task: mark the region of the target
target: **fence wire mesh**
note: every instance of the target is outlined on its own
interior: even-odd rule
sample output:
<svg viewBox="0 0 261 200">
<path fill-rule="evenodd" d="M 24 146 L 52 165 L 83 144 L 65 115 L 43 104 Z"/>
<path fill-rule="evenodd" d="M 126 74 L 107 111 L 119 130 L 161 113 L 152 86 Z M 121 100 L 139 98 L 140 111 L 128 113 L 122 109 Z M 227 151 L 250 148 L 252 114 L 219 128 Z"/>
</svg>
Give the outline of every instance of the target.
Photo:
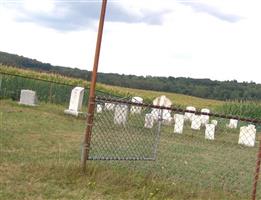
<svg viewBox="0 0 261 200">
<path fill-rule="evenodd" d="M 258 152 L 258 135 L 260 135 L 260 121 L 253 119 L 247 119 L 234 116 L 226 116 L 212 113 L 207 109 L 202 109 L 201 111 L 180 109 L 180 108 L 156 106 L 128 101 L 103 97 L 96 97 L 96 107 L 89 159 L 93 160 L 154 160 L 158 149 L 157 167 L 162 166 L 160 175 L 165 176 L 179 183 L 184 183 L 206 189 L 220 189 L 220 191 L 235 193 L 242 197 L 250 197 L 253 186 L 253 180 L 255 173 L 256 156 Z M 257 195 L 261 195 L 261 187 L 257 187 Z M 150 164 L 147 164 L 147 170 L 150 170 Z"/>
</svg>

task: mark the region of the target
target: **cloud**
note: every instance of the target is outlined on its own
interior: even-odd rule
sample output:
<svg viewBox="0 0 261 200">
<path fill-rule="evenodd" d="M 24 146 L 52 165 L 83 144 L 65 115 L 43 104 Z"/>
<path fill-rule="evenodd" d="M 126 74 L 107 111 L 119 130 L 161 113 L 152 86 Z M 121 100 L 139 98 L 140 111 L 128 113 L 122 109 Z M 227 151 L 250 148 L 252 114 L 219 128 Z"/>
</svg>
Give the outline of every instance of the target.
<svg viewBox="0 0 261 200">
<path fill-rule="evenodd" d="M 223 12 L 217 8 L 203 3 L 190 1 L 182 1 L 180 2 L 184 5 L 190 6 L 193 9 L 198 12 L 203 12 L 215 17 L 221 20 L 233 23 L 240 21 L 243 18 L 237 15 L 227 13 Z"/>
<path fill-rule="evenodd" d="M 66 31 L 86 29 L 93 27 L 93 22 L 100 18 L 99 17 L 101 6 L 101 1 L 55 1 L 49 0 L 49 3 L 52 2 L 53 6 L 47 5 L 52 9 L 47 10 L 42 8 L 38 6 L 38 10 L 31 5 L 32 9 L 28 9 L 28 6 L 25 5 L 26 0 L 25 0 L 14 6 L 9 6 L 18 11 L 16 18 L 17 22 L 31 22 L 47 27 L 55 29 L 61 31 Z M 106 21 L 116 22 L 133 23 L 144 23 L 152 25 L 161 25 L 163 22 L 163 16 L 169 11 L 165 10 L 154 11 L 146 9 L 137 11 L 130 8 L 125 7 L 121 4 L 113 1 L 109 1 L 107 6 Z"/>
</svg>

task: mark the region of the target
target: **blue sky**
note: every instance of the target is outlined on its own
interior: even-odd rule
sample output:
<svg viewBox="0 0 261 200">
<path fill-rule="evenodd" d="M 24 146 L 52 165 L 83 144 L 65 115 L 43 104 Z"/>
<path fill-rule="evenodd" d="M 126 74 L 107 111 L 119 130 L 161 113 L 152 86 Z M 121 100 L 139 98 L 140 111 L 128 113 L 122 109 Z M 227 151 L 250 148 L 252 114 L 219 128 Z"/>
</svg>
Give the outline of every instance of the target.
<svg viewBox="0 0 261 200">
<path fill-rule="evenodd" d="M 125 74 L 203 78 L 209 78 L 217 80 L 226 80 L 253 81 L 261 83 L 260 74 L 261 59 L 259 53 L 261 49 L 261 34 L 260 23 L 261 15 L 259 10 L 261 3 L 257 0 L 214 0 L 118 0 L 112 1 L 108 0 L 108 6 L 100 61 L 99 72 L 113 72 Z M 101 1 L 85 0 L 0 0 L 0 51 L 4 51 L 34 58 L 44 62 L 48 62 L 52 64 L 90 70 L 92 69 L 94 52 Z"/>
</svg>

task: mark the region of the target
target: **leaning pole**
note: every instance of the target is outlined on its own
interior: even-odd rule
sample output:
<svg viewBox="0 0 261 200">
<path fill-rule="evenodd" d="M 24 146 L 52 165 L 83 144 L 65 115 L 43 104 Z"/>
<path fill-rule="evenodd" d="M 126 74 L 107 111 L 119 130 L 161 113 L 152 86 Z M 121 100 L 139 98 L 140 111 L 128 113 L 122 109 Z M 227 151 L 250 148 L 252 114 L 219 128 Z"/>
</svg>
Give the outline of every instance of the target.
<svg viewBox="0 0 261 200">
<path fill-rule="evenodd" d="M 95 89 L 97 77 L 97 73 L 99 61 L 100 51 L 102 39 L 103 29 L 105 17 L 106 10 L 107 0 L 102 0 L 102 4 L 99 23 L 97 40 L 95 54 L 91 81 L 89 93 L 88 107 L 87 110 L 87 116 L 86 120 L 87 124 L 85 131 L 82 149 L 82 157 L 81 159 L 83 172 L 87 171 L 86 170 L 86 163 L 89 156 L 90 145 L 92 132 L 93 121 L 95 105 Z"/>
</svg>

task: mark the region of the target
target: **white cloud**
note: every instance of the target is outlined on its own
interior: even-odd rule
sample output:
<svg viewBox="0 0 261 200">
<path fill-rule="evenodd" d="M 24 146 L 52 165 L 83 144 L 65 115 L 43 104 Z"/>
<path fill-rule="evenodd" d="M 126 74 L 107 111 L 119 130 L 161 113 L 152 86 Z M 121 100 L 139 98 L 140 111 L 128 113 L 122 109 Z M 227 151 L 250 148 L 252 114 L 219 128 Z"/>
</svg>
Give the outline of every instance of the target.
<svg viewBox="0 0 261 200">
<path fill-rule="evenodd" d="M 234 79 L 241 81 L 253 81 L 261 83 L 259 75 L 260 71 L 261 61 L 258 54 L 261 50 L 261 31 L 258 21 L 261 15 L 258 9 L 261 3 L 257 1 L 224 1 L 200 1 L 201 4 L 207 4 L 219 11 L 219 12 L 242 17 L 233 23 L 206 12 L 199 12 L 190 6 L 185 5 L 178 1 L 167 0 L 163 1 L 155 0 L 149 2 L 145 0 L 131 1 L 118 1 L 118 4 L 138 15 L 146 10 L 150 12 L 165 10 L 167 12 L 162 16 L 163 24 L 154 26 L 148 23 L 135 23 L 108 21 L 105 24 L 99 71 L 104 72 L 113 72 L 129 74 L 167 76 L 178 76 L 200 78 L 208 78 L 221 80 Z M 33 23 L 22 23 L 15 21 L 16 12 L 0 5 L 0 24 L 1 28 L 0 37 L 1 50 L 34 58 L 57 65 L 76 67 L 91 70 L 93 62 L 94 51 L 96 40 L 97 20 L 94 29 L 78 30 L 67 32 L 62 32 Z M 43 12 L 52 12 L 50 7 L 46 6 Z"/>
</svg>

